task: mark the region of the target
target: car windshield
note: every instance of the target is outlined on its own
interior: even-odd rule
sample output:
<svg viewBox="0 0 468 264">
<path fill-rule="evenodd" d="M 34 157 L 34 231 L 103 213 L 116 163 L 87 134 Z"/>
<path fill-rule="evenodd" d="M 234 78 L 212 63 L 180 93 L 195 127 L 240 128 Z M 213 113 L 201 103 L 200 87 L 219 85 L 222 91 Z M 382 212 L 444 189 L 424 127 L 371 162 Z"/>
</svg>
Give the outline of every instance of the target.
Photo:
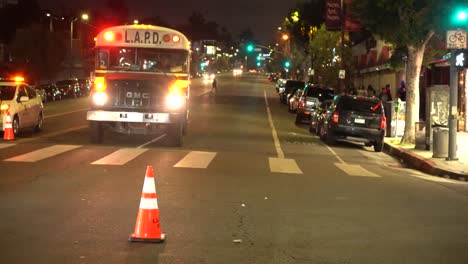
<svg viewBox="0 0 468 264">
<path fill-rule="evenodd" d="M 100 48 L 97 54 L 98 58 L 96 68 L 98 69 L 117 70 L 141 72 L 152 72 L 175 73 L 188 73 L 188 52 L 184 50 L 154 49 L 146 48 L 131 48 L 109 47 L 107 48 Z"/>
<path fill-rule="evenodd" d="M 307 90 L 307 97 L 313 97 L 318 98 L 320 102 L 322 102 L 326 100 L 333 99 L 334 95 L 334 94 L 333 90 L 329 89 L 322 88 L 318 87 L 312 87 L 308 89 Z"/>
<path fill-rule="evenodd" d="M 3 85 L 1 86 L 0 87 L 0 99 L 3 100 L 13 100 L 15 94 L 16 88 L 15 86 L 7 86 Z"/>
<path fill-rule="evenodd" d="M 380 101 L 376 100 L 357 99 L 348 97 L 345 97 L 341 103 L 341 109 L 348 111 L 368 112 L 369 113 L 381 113 L 382 109 L 382 105 Z"/>
</svg>

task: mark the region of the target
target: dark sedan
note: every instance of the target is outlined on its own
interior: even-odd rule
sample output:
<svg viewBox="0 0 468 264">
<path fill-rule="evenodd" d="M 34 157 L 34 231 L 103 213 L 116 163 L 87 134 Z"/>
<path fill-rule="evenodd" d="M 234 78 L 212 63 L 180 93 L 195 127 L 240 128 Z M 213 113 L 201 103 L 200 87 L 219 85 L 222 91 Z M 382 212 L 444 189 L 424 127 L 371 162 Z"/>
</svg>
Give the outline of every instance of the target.
<svg viewBox="0 0 468 264">
<path fill-rule="evenodd" d="M 77 79 L 71 79 L 67 80 L 62 80 L 55 83 L 56 85 L 60 90 L 62 94 L 62 97 L 69 98 L 76 98 L 82 96 L 80 85 Z"/>
<path fill-rule="evenodd" d="M 44 91 L 46 98 L 47 101 L 52 101 L 61 100 L 62 98 L 62 94 L 59 88 L 54 84 L 42 84 L 35 88 Z"/>
</svg>

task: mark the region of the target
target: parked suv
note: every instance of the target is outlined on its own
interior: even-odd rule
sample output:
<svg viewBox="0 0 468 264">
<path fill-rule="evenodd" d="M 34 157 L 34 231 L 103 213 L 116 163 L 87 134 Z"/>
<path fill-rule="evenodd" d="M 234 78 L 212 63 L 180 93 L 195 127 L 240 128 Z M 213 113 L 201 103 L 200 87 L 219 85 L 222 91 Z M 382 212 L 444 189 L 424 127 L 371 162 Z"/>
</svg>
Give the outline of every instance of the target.
<svg viewBox="0 0 468 264">
<path fill-rule="evenodd" d="M 381 152 L 383 149 L 383 142 L 385 134 L 386 124 L 386 120 L 382 103 L 379 99 L 374 98 L 361 97 L 346 95 L 336 97 L 327 111 L 329 113 L 322 122 L 319 133 L 320 138 L 330 144 L 337 140 L 345 140 L 365 143 L 367 145 L 373 145 L 376 152 Z"/>
<path fill-rule="evenodd" d="M 319 86 L 313 85 L 307 85 L 301 98 L 297 110 L 296 119 L 296 123 L 306 122 L 310 122 L 311 114 L 317 109 L 320 104 L 326 100 L 331 100 L 334 96 L 334 90 L 330 88 L 324 88 Z"/>
</svg>

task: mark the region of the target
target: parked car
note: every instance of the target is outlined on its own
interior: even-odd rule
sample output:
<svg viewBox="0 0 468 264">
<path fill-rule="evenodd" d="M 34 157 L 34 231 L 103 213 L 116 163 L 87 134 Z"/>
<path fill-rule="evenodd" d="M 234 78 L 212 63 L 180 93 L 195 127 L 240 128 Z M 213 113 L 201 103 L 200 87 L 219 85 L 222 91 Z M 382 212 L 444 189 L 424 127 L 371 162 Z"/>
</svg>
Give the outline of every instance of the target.
<svg viewBox="0 0 468 264">
<path fill-rule="evenodd" d="M 22 81 L 6 79 L 2 78 L 0 82 L 0 131 L 5 131 L 5 124 L 6 120 L 5 115 L 9 112 L 11 116 L 12 127 L 14 135 L 16 135 L 23 129 L 30 128 L 34 128 L 35 131 L 40 131 L 43 127 L 43 105 L 41 97 L 36 92 L 34 89 Z"/>
<path fill-rule="evenodd" d="M 337 140 L 345 140 L 364 143 L 367 145 L 373 145 L 376 152 L 381 152 L 383 149 L 386 126 L 386 120 L 382 103 L 379 99 L 346 95 L 341 95 L 336 97 L 328 109 L 323 121 L 320 126 L 319 132 L 320 138 L 330 144 L 334 143 Z"/>
<path fill-rule="evenodd" d="M 333 102 L 333 100 L 325 100 L 318 105 L 318 107 L 312 109 L 310 116 L 309 129 L 310 132 L 319 135 L 319 128 L 324 119 L 326 112 L 329 108 Z"/>
<path fill-rule="evenodd" d="M 302 89 L 305 87 L 305 83 L 301 81 L 293 80 L 287 80 L 285 84 L 285 90 L 279 93 L 281 103 L 288 104 L 290 97 L 293 94 L 298 90 L 296 89 Z"/>
<path fill-rule="evenodd" d="M 77 79 L 70 79 L 66 80 L 62 80 L 55 83 L 57 87 L 58 87 L 62 94 L 62 97 L 67 98 L 76 98 L 82 96 L 79 83 Z"/>
<path fill-rule="evenodd" d="M 334 95 L 334 90 L 330 88 L 326 88 L 314 85 L 307 85 L 305 89 L 302 97 L 300 98 L 300 102 L 297 109 L 296 119 L 296 123 L 308 122 L 310 121 L 311 113 L 313 113 L 315 108 L 317 108 L 322 101 L 333 99 Z"/>
<path fill-rule="evenodd" d="M 284 86 L 285 88 L 286 79 L 278 79 L 276 82 L 275 86 L 277 94 L 278 93 L 279 93 L 285 90 Z"/>
<path fill-rule="evenodd" d="M 78 82 L 80 87 L 80 91 L 82 96 L 88 96 L 91 90 L 91 81 L 89 79 L 85 78 L 81 79 L 78 79 Z"/>
<path fill-rule="evenodd" d="M 39 86 L 35 87 L 32 87 L 41 98 L 41 100 L 43 103 L 47 102 L 47 96 L 45 90 L 43 89 Z"/>
<path fill-rule="evenodd" d="M 301 89 L 297 89 L 295 93 L 290 97 L 288 106 L 289 112 L 294 113 L 296 112 L 300 101 L 301 96 L 302 98 L 303 92 L 305 90 Z"/>
<path fill-rule="evenodd" d="M 61 100 L 62 98 L 62 94 L 59 88 L 54 84 L 42 84 L 37 87 L 37 89 L 43 90 L 46 96 L 46 101 L 52 101 Z"/>
</svg>

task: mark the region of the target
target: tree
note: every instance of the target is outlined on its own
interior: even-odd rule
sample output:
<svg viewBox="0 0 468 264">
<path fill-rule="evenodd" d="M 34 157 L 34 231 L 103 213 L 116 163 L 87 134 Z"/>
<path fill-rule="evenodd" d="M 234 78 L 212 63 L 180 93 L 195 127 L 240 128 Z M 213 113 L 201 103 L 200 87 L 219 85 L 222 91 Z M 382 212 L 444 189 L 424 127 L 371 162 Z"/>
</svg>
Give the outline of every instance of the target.
<svg viewBox="0 0 468 264">
<path fill-rule="evenodd" d="M 288 34 L 289 37 L 288 50 L 293 65 L 292 70 L 297 69 L 304 69 L 311 66 L 311 58 L 309 53 L 308 55 L 308 48 L 309 40 L 312 38 L 320 24 L 324 22 L 325 1 L 317 0 L 309 0 L 307 1 L 299 2 L 294 9 L 289 11 L 282 24 L 283 32 Z"/>
<path fill-rule="evenodd" d="M 428 43 L 436 31 L 448 23 L 450 8 L 456 4 L 457 0 L 381 0 L 377 1 L 373 0 L 353 0 L 352 11 L 360 20 L 363 27 L 373 33 L 378 35 L 384 40 L 388 42 L 393 43 L 397 46 L 405 47 L 407 51 L 408 57 L 406 76 L 407 89 L 406 106 L 405 129 L 401 143 L 406 144 L 414 144 L 415 140 L 415 123 L 419 118 L 419 78 L 425 50 Z"/>
<path fill-rule="evenodd" d="M 340 60 L 351 61 L 351 50 L 349 46 L 345 46 L 344 54 L 344 58 L 340 58 L 341 50 L 341 36 L 340 32 L 328 31 L 323 23 L 309 43 L 309 53 L 312 59 L 313 69 L 315 70 L 316 82 L 333 87 L 338 87 L 338 78 L 337 80 L 338 73 L 341 68 Z M 346 64 L 346 72 L 352 72 L 352 64 Z"/>
</svg>

